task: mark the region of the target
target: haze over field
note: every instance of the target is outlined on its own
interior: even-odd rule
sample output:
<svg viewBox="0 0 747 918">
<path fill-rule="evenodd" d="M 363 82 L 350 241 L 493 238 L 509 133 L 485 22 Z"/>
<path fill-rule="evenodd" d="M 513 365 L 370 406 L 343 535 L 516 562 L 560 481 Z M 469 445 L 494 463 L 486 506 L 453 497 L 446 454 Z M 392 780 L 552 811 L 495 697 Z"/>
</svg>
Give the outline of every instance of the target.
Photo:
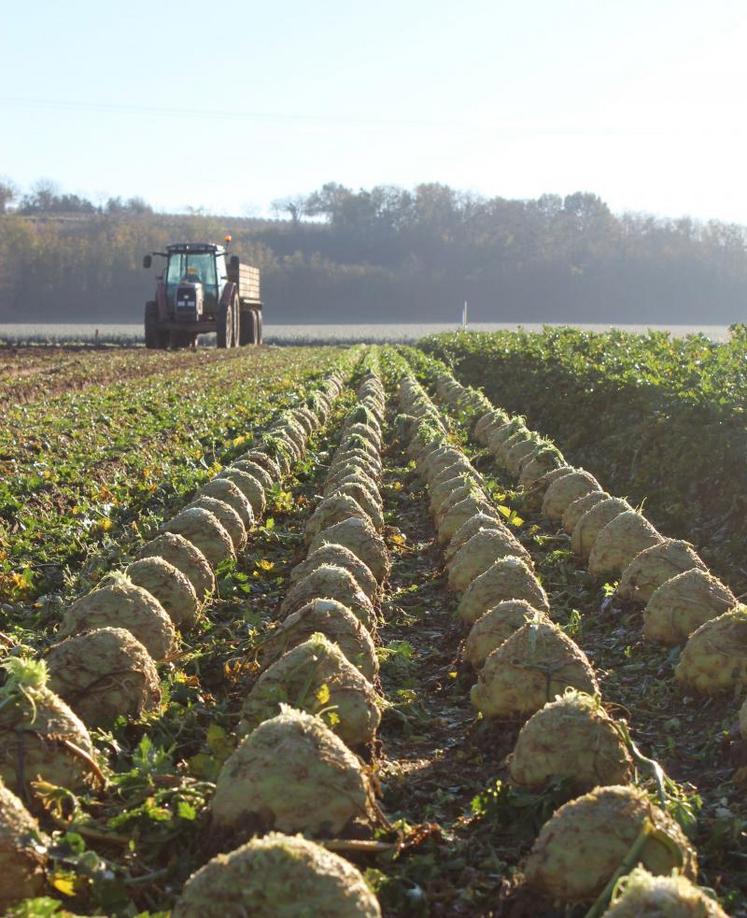
<svg viewBox="0 0 747 918">
<path fill-rule="evenodd" d="M 268 322 L 452 322 L 468 299 L 473 321 L 725 324 L 744 320 L 747 298 L 745 127 L 734 119 L 747 77 L 747 21 L 737 0 L 717 0 L 705 10 L 696 0 L 602 4 L 588 0 L 544 0 L 528 5 L 473 0 L 465 5 L 384 0 L 375 9 L 333 1 L 312 6 L 292 0 L 281 9 L 229 0 L 213 13 L 194 0 L 156 7 L 137 0 L 123 9 L 80 0 L 74 11 L 41 0 L 34 36 L 34 67 L 28 67 L 27 25 L 20 16 L 6 19 L 2 65 L 14 90 L 0 95 L 3 137 L 0 190 L 0 321 L 138 322 L 154 281 L 139 268 L 142 253 L 181 239 L 219 239 L 231 231 L 241 257 L 261 267 Z"/>
<path fill-rule="evenodd" d="M 30 66 L 28 22 L 22 15 L 4 16 L 2 70 L 6 77 L 0 101 L 3 122 L 2 171 L 24 186 L 50 175 L 68 190 L 100 201 L 111 195 L 145 197 L 157 209 L 175 211 L 191 206 L 225 214 L 267 213 L 275 197 L 310 191 L 332 180 L 352 187 L 440 182 L 489 196 L 531 199 L 548 192 L 564 195 L 582 189 L 598 193 L 614 209 L 747 223 L 747 187 L 742 179 L 746 128 L 739 117 L 747 75 L 747 21 L 740 0 L 666 0 L 613 3 L 594 0 L 537 0 L 529 4 L 475 0 L 459 5 L 441 0 L 384 0 L 374 5 L 329 0 L 314 4 L 291 0 L 281 7 L 245 0 L 227 0 L 214 9 L 196 0 L 158 4 L 137 0 L 124 5 L 78 0 L 72 8 L 49 0 L 34 5 L 33 62 Z"/>
</svg>

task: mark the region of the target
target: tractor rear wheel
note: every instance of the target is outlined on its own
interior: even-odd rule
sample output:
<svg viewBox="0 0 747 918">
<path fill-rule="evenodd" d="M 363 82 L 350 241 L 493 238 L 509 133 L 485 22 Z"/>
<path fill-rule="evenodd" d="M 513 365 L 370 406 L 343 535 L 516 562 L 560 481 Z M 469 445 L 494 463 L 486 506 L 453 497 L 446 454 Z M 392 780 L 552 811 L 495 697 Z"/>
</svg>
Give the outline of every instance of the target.
<svg viewBox="0 0 747 918">
<path fill-rule="evenodd" d="M 146 349 L 165 349 L 168 345 L 168 332 L 163 332 L 159 327 L 158 307 L 156 301 L 148 301 L 145 306 L 144 322 L 145 342 Z"/>
<path fill-rule="evenodd" d="M 235 346 L 235 332 L 236 319 L 233 300 L 230 302 L 220 304 L 217 316 L 217 348 L 230 348 Z"/>
</svg>

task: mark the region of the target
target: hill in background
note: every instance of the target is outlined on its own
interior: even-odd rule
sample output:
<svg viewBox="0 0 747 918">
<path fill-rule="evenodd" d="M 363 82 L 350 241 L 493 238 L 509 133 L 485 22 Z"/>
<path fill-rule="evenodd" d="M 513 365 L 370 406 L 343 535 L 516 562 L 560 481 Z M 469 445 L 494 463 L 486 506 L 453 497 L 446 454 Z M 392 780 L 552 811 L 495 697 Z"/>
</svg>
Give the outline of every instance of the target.
<svg viewBox="0 0 747 918">
<path fill-rule="evenodd" d="M 233 234 L 233 250 L 263 270 L 263 296 L 271 323 L 458 321 L 464 299 L 469 301 L 471 321 L 543 321 L 690 324 L 724 324 L 744 319 L 747 296 L 746 229 L 714 221 L 704 224 L 687 219 L 671 220 L 633 214 L 614 215 L 599 197 L 588 193 L 543 196 L 535 200 L 486 199 L 437 184 L 423 184 L 412 190 L 383 186 L 357 191 L 332 183 L 311 194 L 277 202 L 278 220 L 153 213 L 144 201 L 112 199 L 101 208 L 73 195 L 58 195 L 40 186 L 10 211 L 0 193 L 0 322 L 140 322 L 145 300 L 153 295 L 153 273 L 141 269 L 142 254 L 178 240 L 220 241 L 227 231 Z"/>
</svg>

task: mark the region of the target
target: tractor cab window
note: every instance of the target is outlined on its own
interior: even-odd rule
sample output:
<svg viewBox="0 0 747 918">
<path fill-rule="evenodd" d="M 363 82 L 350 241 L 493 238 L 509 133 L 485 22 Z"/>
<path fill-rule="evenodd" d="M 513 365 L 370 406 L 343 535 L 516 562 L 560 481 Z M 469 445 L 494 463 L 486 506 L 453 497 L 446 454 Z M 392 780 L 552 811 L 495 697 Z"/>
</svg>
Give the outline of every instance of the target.
<svg viewBox="0 0 747 918">
<path fill-rule="evenodd" d="M 171 302 L 176 292 L 176 287 L 181 283 L 202 283 L 206 300 L 217 302 L 218 286 L 215 267 L 215 256 L 211 253 L 172 253 L 169 258 L 166 280 L 167 296 Z"/>
</svg>

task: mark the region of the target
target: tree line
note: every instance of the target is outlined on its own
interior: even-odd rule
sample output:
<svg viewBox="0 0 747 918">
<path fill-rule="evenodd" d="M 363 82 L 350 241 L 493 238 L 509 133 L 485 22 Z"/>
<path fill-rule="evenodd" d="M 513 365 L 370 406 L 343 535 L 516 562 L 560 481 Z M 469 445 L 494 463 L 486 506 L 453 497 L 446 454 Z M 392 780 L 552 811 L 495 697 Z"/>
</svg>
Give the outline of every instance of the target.
<svg viewBox="0 0 747 918">
<path fill-rule="evenodd" d="M 744 320 L 747 289 L 747 230 L 738 225 L 628 213 L 617 215 L 595 194 L 546 195 L 530 200 L 482 197 L 433 183 L 409 189 L 387 186 L 356 190 L 332 182 L 309 194 L 280 199 L 274 203 L 275 219 L 226 218 L 195 213 L 180 215 L 156 213 L 141 198 L 112 198 L 98 206 L 76 195 L 64 194 L 45 181 L 21 196 L 10 182 L 0 182 L 0 321 L 140 321 L 144 301 L 152 295 L 153 277 L 140 268 L 143 253 L 180 240 L 220 240 L 231 231 L 234 251 L 263 270 L 263 297 L 270 322 L 456 322 L 467 299 L 471 321 L 543 321 L 720 324 Z"/>
</svg>

